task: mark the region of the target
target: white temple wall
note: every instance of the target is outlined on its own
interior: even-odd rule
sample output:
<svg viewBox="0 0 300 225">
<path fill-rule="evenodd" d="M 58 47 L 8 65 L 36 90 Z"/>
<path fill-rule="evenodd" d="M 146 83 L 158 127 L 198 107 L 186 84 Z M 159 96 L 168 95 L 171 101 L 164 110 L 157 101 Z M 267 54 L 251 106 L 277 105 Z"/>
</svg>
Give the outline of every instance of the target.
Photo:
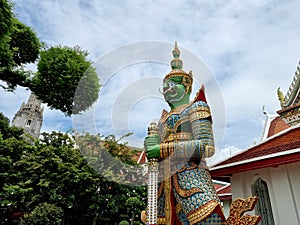
<svg viewBox="0 0 300 225">
<path fill-rule="evenodd" d="M 296 224 L 300 224 L 300 180 L 299 175 L 300 167 L 300 163 L 292 163 L 294 164 L 285 165 L 250 171 L 235 174 L 231 177 L 232 193 L 233 200 L 237 198 L 246 198 L 250 196 L 253 196 L 251 187 L 255 181 L 259 178 L 263 179 L 267 183 L 271 205 L 273 213 L 274 220 L 276 225 Z M 254 215 L 254 212 L 250 212 L 249 214 Z"/>
</svg>

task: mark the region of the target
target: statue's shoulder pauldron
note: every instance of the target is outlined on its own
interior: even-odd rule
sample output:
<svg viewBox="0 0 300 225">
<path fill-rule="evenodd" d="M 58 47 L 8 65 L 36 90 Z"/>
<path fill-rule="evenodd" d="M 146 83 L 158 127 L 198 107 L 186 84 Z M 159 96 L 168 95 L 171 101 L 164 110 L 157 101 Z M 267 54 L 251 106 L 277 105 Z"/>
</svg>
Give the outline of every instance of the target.
<svg viewBox="0 0 300 225">
<path fill-rule="evenodd" d="M 198 119 L 202 119 L 211 117 L 211 114 L 210 109 L 207 103 L 203 101 L 195 101 L 190 107 L 190 108 L 189 112 L 191 121 Z"/>
</svg>

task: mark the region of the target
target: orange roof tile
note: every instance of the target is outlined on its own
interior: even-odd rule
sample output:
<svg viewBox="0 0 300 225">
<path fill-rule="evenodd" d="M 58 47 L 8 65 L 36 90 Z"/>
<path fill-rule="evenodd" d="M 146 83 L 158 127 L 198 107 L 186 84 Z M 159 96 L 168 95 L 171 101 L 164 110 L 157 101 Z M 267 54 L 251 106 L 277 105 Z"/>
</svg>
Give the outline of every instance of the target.
<svg viewBox="0 0 300 225">
<path fill-rule="evenodd" d="M 213 166 L 213 167 L 217 167 L 228 164 L 254 158 L 268 155 L 293 149 L 300 148 L 300 126 L 298 126 L 290 129 L 274 136 L 259 144 L 226 160 L 219 163 Z"/>
<path fill-rule="evenodd" d="M 231 194 L 231 186 L 229 183 L 228 185 L 223 187 L 219 189 L 217 189 L 217 193 L 218 195 L 221 194 Z"/>
<path fill-rule="evenodd" d="M 278 117 L 277 117 L 271 122 L 267 137 L 270 137 L 290 127 L 290 126 L 283 121 L 279 115 Z"/>
</svg>

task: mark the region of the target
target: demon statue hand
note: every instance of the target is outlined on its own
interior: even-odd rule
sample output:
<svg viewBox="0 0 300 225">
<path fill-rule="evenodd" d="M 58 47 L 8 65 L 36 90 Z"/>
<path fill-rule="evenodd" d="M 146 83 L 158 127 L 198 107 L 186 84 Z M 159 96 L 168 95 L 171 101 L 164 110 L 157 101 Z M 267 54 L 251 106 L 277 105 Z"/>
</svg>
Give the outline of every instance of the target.
<svg viewBox="0 0 300 225">
<path fill-rule="evenodd" d="M 148 159 L 157 158 L 160 163 L 159 173 L 163 178 L 159 185 L 158 194 L 158 224 L 166 224 L 170 225 L 179 224 L 221 224 L 225 221 L 218 197 L 205 162 L 205 158 L 214 155 L 214 142 L 212 128 L 212 120 L 210 110 L 206 100 L 203 86 L 200 90 L 194 100 L 190 103 L 190 95 L 192 88 L 193 77 L 191 72 L 187 73 L 182 69 L 182 62 L 179 58 L 180 52 L 175 42 L 175 48 L 173 52 L 174 59 L 170 62 L 172 70 L 165 76 L 163 83 L 163 92 L 164 98 L 171 108 L 169 112 L 163 111 L 162 115 L 158 124 L 158 131 L 159 135 L 148 135 L 145 139 L 145 146 Z"/>
</svg>

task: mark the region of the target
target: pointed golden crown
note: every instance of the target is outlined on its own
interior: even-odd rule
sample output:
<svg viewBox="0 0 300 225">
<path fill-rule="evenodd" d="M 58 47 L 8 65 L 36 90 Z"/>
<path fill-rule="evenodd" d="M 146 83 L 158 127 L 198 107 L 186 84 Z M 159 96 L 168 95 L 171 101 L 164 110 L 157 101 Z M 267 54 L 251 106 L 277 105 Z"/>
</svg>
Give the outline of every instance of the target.
<svg viewBox="0 0 300 225">
<path fill-rule="evenodd" d="M 179 59 L 180 54 L 180 50 L 178 49 L 177 42 L 175 42 L 175 46 L 173 52 L 172 50 L 173 56 L 174 58 L 172 59 L 170 64 L 172 70 L 165 76 L 164 81 L 164 82 L 168 79 L 172 77 L 178 77 L 178 76 L 182 77 L 182 83 L 186 88 L 186 93 L 190 93 L 192 90 L 193 78 L 192 71 L 191 71 L 188 73 L 187 73 L 182 69 L 183 63 L 181 59 Z"/>
</svg>

